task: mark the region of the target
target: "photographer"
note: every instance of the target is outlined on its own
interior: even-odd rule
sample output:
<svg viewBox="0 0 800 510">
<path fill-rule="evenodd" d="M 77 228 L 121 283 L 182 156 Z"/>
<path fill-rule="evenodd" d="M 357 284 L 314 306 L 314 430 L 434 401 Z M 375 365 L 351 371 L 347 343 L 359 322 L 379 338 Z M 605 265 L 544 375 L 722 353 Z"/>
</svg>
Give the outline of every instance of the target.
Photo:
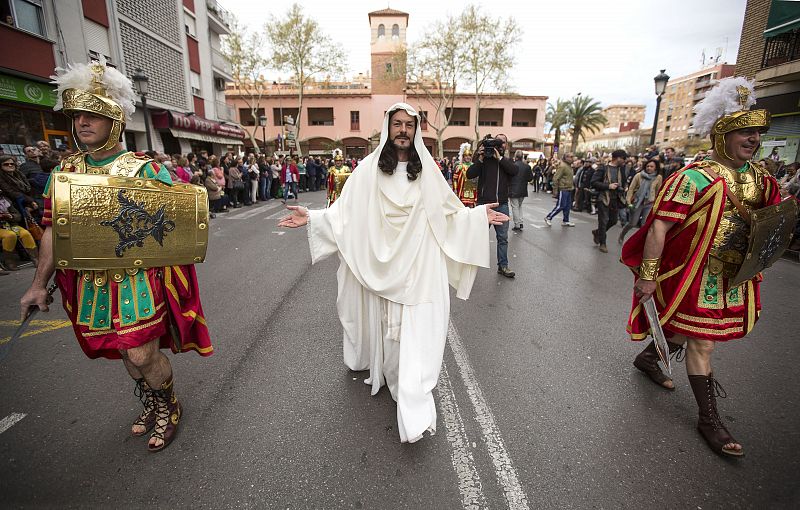
<svg viewBox="0 0 800 510">
<path fill-rule="evenodd" d="M 518 170 L 514 163 L 504 156 L 507 142 L 507 136 L 501 134 L 494 138 L 488 135 L 479 143 L 476 160 L 469 168 L 466 175 L 469 180 L 478 177 L 478 205 L 496 203 L 500 204 L 495 210 L 504 214 L 509 215 L 508 199 L 510 179 L 517 174 Z M 494 225 L 497 242 L 497 253 L 498 273 L 508 278 L 513 278 L 516 274 L 508 268 L 507 250 L 508 238 L 508 221 L 500 225 Z"/>
<path fill-rule="evenodd" d="M 628 154 L 623 150 L 614 150 L 611 155 L 611 162 L 605 166 L 600 166 L 594 171 L 591 181 L 591 187 L 598 192 L 596 204 L 598 223 L 598 228 L 592 231 L 595 244 L 599 245 L 601 253 L 607 253 L 606 238 L 606 231 L 618 222 L 618 212 L 626 203 L 624 190 L 625 180 L 624 164 Z"/>
</svg>

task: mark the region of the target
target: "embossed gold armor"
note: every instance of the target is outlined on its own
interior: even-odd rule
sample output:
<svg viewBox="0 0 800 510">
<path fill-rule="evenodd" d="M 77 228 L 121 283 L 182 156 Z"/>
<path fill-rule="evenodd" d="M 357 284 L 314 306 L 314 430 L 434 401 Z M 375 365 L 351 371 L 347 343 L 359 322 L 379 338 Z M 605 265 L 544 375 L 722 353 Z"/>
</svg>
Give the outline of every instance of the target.
<svg viewBox="0 0 800 510">
<path fill-rule="evenodd" d="M 750 227 L 730 200 L 726 199 L 723 215 L 715 237 L 711 251 L 710 269 L 713 275 L 722 273 L 725 277 L 731 278 L 737 274 L 746 255 L 749 241 Z M 707 159 L 707 165 L 713 165 L 713 169 L 725 180 L 729 189 L 739 200 L 748 212 L 761 208 L 763 203 L 762 177 L 753 165 L 748 163 L 744 171 L 737 171 Z"/>
<path fill-rule="evenodd" d="M 53 174 L 52 189 L 53 252 L 56 267 L 64 269 L 100 270 L 113 269 L 133 269 L 197 263 L 204 261 L 208 240 L 208 202 L 206 188 L 187 184 L 168 185 L 154 179 L 66 172 Z"/>
<path fill-rule="evenodd" d="M 329 168 L 330 178 L 333 184 L 328 191 L 328 206 L 334 202 L 341 194 L 345 183 L 351 174 L 352 172 L 350 168 L 344 165 L 339 168 L 333 167 Z"/>
</svg>

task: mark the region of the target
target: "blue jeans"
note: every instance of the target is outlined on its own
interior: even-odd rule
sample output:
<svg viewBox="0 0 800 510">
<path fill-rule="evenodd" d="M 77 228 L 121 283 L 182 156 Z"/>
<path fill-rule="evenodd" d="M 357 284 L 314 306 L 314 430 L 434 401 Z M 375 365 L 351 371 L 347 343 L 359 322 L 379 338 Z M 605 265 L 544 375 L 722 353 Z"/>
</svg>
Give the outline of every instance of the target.
<svg viewBox="0 0 800 510">
<path fill-rule="evenodd" d="M 508 230 L 509 222 L 506 222 L 501 225 L 492 225 L 495 229 L 497 244 L 497 262 L 499 267 L 507 267 L 508 265 L 507 251 L 508 241 Z M 504 214 L 509 215 L 509 208 L 508 203 L 500 205 L 493 210 Z"/>
<path fill-rule="evenodd" d="M 558 200 L 552 211 L 546 216 L 548 220 L 552 220 L 559 212 L 563 212 L 563 222 L 565 223 L 569 222 L 569 215 L 572 204 L 572 191 L 567 191 L 563 190 L 559 192 Z"/>
<path fill-rule="evenodd" d="M 286 182 L 284 185 L 284 192 L 283 199 L 285 202 L 288 198 L 288 194 L 291 187 L 295 200 L 299 199 L 298 198 L 298 182 Z"/>
<path fill-rule="evenodd" d="M 259 180 L 259 189 L 258 198 L 261 200 L 268 200 L 269 198 L 270 178 L 262 175 Z"/>
</svg>

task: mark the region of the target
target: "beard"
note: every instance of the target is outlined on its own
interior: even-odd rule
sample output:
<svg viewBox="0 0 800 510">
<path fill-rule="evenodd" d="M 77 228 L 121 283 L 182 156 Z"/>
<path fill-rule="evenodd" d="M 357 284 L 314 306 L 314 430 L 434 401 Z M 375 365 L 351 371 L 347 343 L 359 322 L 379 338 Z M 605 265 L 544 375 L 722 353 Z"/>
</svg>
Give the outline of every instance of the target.
<svg viewBox="0 0 800 510">
<path fill-rule="evenodd" d="M 411 147 L 411 143 L 410 138 L 396 137 L 392 139 L 392 145 L 395 150 L 400 151 L 408 151 Z M 408 145 L 400 145 L 407 140 Z"/>
</svg>

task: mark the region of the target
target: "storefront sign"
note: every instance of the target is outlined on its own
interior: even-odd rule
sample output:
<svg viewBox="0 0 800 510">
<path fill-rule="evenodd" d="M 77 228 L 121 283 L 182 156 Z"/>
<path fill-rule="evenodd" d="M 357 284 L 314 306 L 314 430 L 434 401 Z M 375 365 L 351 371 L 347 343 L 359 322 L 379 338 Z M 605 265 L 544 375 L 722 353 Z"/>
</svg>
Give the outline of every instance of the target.
<svg viewBox="0 0 800 510">
<path fill-rule="evenodd" d="M 190 116 L 176 112 L 168 111 L 156 112 L 152 113 L 153 124 L 156 129 L 174 129 L 184 131 L 193 132 L 201 134 L 240 140 L 245 138 L 246 134 L 244 130 L 239 126 L 224 124 L 199 117 L 195 115 Z"/>
<path fill-rule="evenodd" d="M 56 104 L 56 95 L 55 90 L 52 86 L 6 75 L 0 75 L 0 99 L 8 100 L 39 105 L 51 108 Z"/>
</svg>

